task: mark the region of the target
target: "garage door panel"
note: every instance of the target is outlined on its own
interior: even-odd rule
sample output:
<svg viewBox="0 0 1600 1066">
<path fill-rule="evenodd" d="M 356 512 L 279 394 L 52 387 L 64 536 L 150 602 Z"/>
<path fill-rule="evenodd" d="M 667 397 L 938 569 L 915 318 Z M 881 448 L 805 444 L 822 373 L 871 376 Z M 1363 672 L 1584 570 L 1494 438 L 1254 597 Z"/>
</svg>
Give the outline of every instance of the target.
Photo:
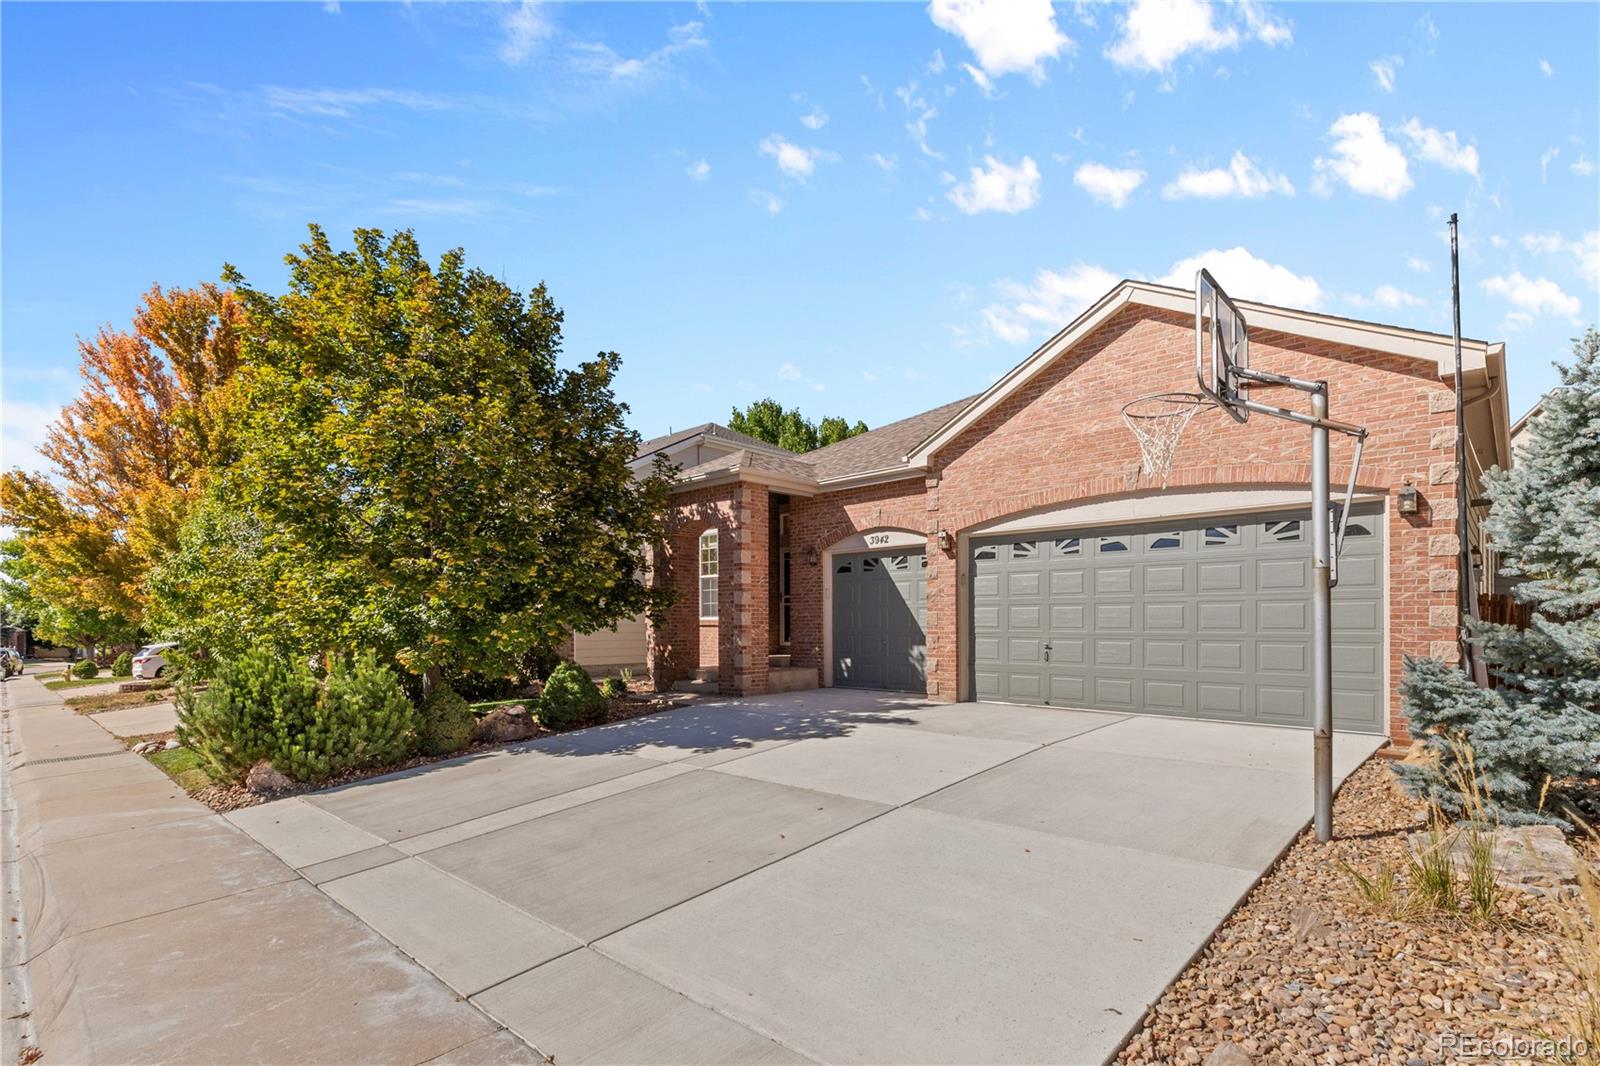
<svg viewBox="0 0 1600 1066">
<path fill-rule="evenodd" d="M 978 637 L 974 643 L 974 653 L 975 663 L 984 664 L 1000 662 L 1000 639 L 995 637 Z"/>
<path fill-rule="evenodd" d="M 1180 565 L 1152 565 L 1144 567 L 1144 593 L 1183 593 L 1188 591 L 1187 583 L 1188 566 Z"/>
<path fill-rule="evenodd" d="M 1213 601 L 1209 602 L 1202 601 L 1198 606 L 1198 625 L 1201 632 L 1224 631 L 1240 631 L 1244 628 L 1245 606 L 1242 602 Z"/>
<path fill-rule="evenodd" d="M 1144 665 L 1148 668 L 1173 669 L 1183 670 L 1189 667 L 1187 650 L 1189 645 L 1185 641 L 1165 640 L 1145 640 L 1143 644 Z"/>
<path fill-rule="evenodd" d="M 1309 562 L 1304 560 L 1261 560 L 1256 563 L 1256 590 L 1261 591 L 1294 590 L 1305 590 L 1310 588 L 1309 571 Z"/>
<path fill-rule="evenodd" d="M 1053 673 L 1050 677 L 1050 699 L 1052 704 L 1059 706 L 1084 706 L 1088 701 L 1088 675 Z"/>
<path fill-rule="evenodd" d="M 1065 569 L 1051 572 L 1049 576 L 1049 590 L 1052 598 L 1075 596 L 1082 596 L 1085 592 L 1085 572 L 1080 569 Z"/>
<path fill-rule="evenodd" d="M 922 691 L 926 685 L 926 613 L 925 554 L 903 551 L 893 554 L 866 554 L 840 557 L 834 568 L 832 601 L 833 683 L 840 686 Z M 975 661 L 999 661 L 999 636 L 993 636 L 994 645 L 974 646 Z M 992 679 L 984 682 L 986 688 L 1003 687 L 1001 670 L 991 670 Z M 976 605 L 975 622 L 994 605 Z M 997 613 L 988 626 L 991 634 L 1000 629 Z M 998 586 L 999 575 L 975 575 L 975 584 L 984 576 L 992 577 Z"/>
<path fill-rule="evenodd" d="M 1055 632 L 1083 631 L 1086 627 L 1086 604 L 1058 604 L 1052 606 L 1050 612 L 1051 630 Z"/>
<path fill-rule="evenodd" d="M 1245 568 L 1243 562 L 1203 562 L 1198 565 L 1198 586 L 1201 591 L 1234 592 L 1243 590 Z"/>
<path fill-rule="evenodd" d="M 1133 628 L 1134 620 L 1134 605 L 1130 603 L 1116 603 L 1112 604 L 1096 604 L 1094 610 L 1095 630 L 1100 631 L 1125 631 Z"/>
<path fill-rule="evenodd" d="M 1098 706 L 1114 709 L 1131 709 L 1135 707 L 1134 698 L 1134 685 L 1132 677 L 1097 677 L 1093 679 L 1095 701 Z"/>
<path fill-rule="evenodd" d="M 1199 668 L 1203 670 L 1219 670 L 1238 671 L 1244 669 L 1244 644 L 1238 641 L 1201 640 L 1197 642 L 1197 658 Z"/>
<path fill-rule="evenodd" d="M 995 671 L 985 670 L 977 670 L 974 675 L 976 695 L 979 700 L 992 699 L 1004 699 L 1006 695 L 1001 687 L 1001 674 Z"/>
<path fill-rule="evenodd" d="M 1082 665 L 1086 660 L 1087 641 L 1080 639 L 1073 639 L 1053 638 L 1051 642 L 1051 661 L 1071 665 Z"/>
<path fill-rule="evenodd" d="M 1185 627 L 1187 616 L 1186 603 L 1177 603 L 1146 602 L 1144 606 L 1144 626 L 1146 630 L 1180 630 Z"/>
<path fill-rule="evenodd" d="M 1264 672 L 1285 672 L 1303 674 L 1309 667 L 1309 642 L 1260 642 L 1256 645 L 1257 651 L 1256 670 Z"/>
<path fill-rule="evenodd" d="M 1030 639 L 1013 637 L 1006 642 L 1007 656 L 1007 661 L 1012 664 L 1037 663 L 1043 661 L 1042 641 L 1038 639 Z"/>
<path fill-rule="evenodd" d="M 1097 639 L 1093 641 L 1094 653 L 1094 664 L 1104 666 L 1133 666 L 1133 657 L 1134 643 L 1130 640 L 1108 639 Z"/>
<path fill-rule="evenodd" d="M 1259 602 L 1257 606 L 1257 630 L 1264 634 L 1284 632 L 1309 632 L 1310 607 L 1308 602 L 1302 601 Z"/>
<path fill-rule="evenodd" d="M 1309 521 L 1302 514 L 1215 518 L 1120 529 L 1038 533 L 1035 540 L 976 543 L 972 559 L 975 674 L 979 696 L 999 691 L 1007 700 L 1295 725 L 1309 725 L 1310 609 Z M 1352 515 L 1352 535 L 1341 563 L 1341 587 L 1335 591 L 1335 703 L 1339 727 L 1381 731 L 1385 717 L 1383 615 L 1383 519 L 1373 512 Z M 987 664 L 996 636 L 1001 663 Z M 1035 661 L 1035 637 L 1045 662 Z"/>
</svg>

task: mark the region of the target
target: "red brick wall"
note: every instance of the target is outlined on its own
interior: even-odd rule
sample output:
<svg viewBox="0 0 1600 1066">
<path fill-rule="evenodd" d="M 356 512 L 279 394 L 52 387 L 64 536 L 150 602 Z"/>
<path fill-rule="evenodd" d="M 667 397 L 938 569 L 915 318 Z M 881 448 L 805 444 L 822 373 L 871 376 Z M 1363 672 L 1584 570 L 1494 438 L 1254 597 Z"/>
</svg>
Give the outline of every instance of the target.
<svg viewBox="0 0 1600 1066">
<path fill-rule="evenodd" d="M 733 536 L 724 540 L 720 558 L 719 610 L 721 615 L 719 691 L 727 694 L 750 695 L 765 694 L 768 680 L 770 585 L 769 553 L 771 526 L 771 497 L 765 485 L 740 483 L 735 491 Z"/>
<path fill-rule="evenodd" d="M 867 530 L 895 528 L 927 534 L 931 529 L 921 474 L 911 479 L 807 498 L 793 497 L 788 517 L 791 558 L 791 652 L 793 666 L 822 667 L 824 627 L 823 588 L 829 577 L 821 572 L 820 553 L 842 539 Z M 809 562 L 813 550 L 820 560 L 816 566 Z"/>
<path fill-rule="evenodd" d="M 928 598 L 929 695 L 959 700 L 958 655 L 963 634 L 957 606 L 957 559 L 938 550 L 932 535 L 941 527 L 954 536 L 999 517 L 1154 488 L 1139 476 L 1137 445 L 1119 415 L 1125 401 L 1153 391 L 1193 389 L 1193 318 L 1183 314 L 1130 306 L 937 454 L 931 475 L 790 502 L 792 652 L 795 665 L 821 665 L 823 641 L 823 585 L 827 578 L 807 557 L 854 533 L 897 527 L 929 536 Z M 1456 543 L 1454 534 L 1453 401 L 1434 364 L 1280 334 L 1252 333 L 1252 362 L 1260 368 L 1332 383 L 1332 416 L 1371 429 L 1360 478 L 1361 488 L 1392 493 L 1409 476 L 1424 494 L 1423 514 L 1408 520 L 1390 512 L 1388 535 L 1390 681 L 1398 681 L 1402 654 L 1455 655 Z M 1309 429 L 1257 415 L 1241 427 L 1215 410 L 1198 415 L 1186 431 L 1168 485 L 1173 488 L 1210 486 L 1303 487 L 1309 483 Z M 1354 446 L 1336 436 L 1332 451 L 1333 481 L 1342 487 Z M 1306 397 L 1283 390 L 1261 390 L 1255 398 L 1304 408 Z M 1391 691 L 1391 736 L 1406 737 L 1397 699 Z M 706 500 L 677 497 L 678 512 L 705 507 Z M 723 636 L 725 663 L 731 637 Z"/>
<path fill-rule="evenodd" d="M 1137 444 L 1119 416 L 1126 400 L 1154 391 L 1193 390 L 1193 317 L 1131 306 L 935 456 L 939 523 L 955 534 L 1002 516 L 1155 487 L 1140 477 Z M 1251 339 L 1252 365 L 1299 377 L 1331 381 L 1331 416 L 1370 429 L 1359 486 L 1393 493 L 1408 475 L 1422 489 L 1428 505 L 1417 519 L 1389 515 L 1390 682 L 1398 680 L 1402 654 L 1454 653 L 1455 557 L 1452 399 L 1434 364 L 1275 333 L 1254 332 Z M 1303 487 L 1309 483 L 1309 429 L 1255 414 L 1244 427 L 1213 410 L 1197 416 L 1184 434 L 1168 485 L 1173 488 L 1236 485 Z M 942 691 L 954 691 L 956 683 L 955 567 L 929 567 L 930 650 Z M 1335 436 L 1332 446 L 1333 482 L 1343 485 L 1354 443 Z M 1257 391 L 1254 398 L 1305 409 L 1307 398 L 1282 389 Z M 1391 692 L 1391 735 L 1405 737 L 1397 699 Z"/>
<path fill-rule="evenodd" d="M 662 627 L 647 625 L 647 642 L 652 678 L 658 689 L 666 689 L 698 668 L 719 668 L 719 621 L 702 622 L 699 618 L 698 571 L 698 540 L 706 529 L 717 528 L 723 569 L 733 527 L 733 485 L 675 493 L 666 538 L 653 554 L 651 576 L 658 586 L 670 587 L 675 595 Z M 719 594 L 732 598 L 725 579 L 719 579 Z M 719 604 L 719 612 L 731 617 Z"/>
</svg>

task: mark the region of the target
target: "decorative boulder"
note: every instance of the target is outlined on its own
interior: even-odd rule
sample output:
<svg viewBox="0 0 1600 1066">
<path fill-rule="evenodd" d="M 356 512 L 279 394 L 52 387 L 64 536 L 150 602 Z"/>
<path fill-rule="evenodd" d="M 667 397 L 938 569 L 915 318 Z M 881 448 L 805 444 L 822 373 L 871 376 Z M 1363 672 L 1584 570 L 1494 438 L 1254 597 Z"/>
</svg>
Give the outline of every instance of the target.
<svg viewBox="0 0 1600 1066">
<path fill-rule="evenodd" d="M 479 743 L 501 743 L 522 740 L 531 737 L 535 730 L 534 723 L 526 708 L 520 704 L 493 708 L 475 724 L 472 736 L 473 741 Z"/>
<path fill-rule="evenodd" d="M 251 767 L 246 776 L 245 785 L 248 791 L 254 794 L 271 794 L 287 791 L 295 787 L 294 781 L 274 768 L 268 760 L 262 760 Z"/>
</svg>

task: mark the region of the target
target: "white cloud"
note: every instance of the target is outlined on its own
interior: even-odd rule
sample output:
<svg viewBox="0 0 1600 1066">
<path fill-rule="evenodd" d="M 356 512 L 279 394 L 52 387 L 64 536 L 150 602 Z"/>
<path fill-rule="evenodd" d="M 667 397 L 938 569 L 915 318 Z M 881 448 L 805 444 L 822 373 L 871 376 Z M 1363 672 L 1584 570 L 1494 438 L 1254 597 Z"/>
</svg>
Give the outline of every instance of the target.
<svg viewBox="0 0 1600 1066">
<path fill-rule="evenodd" d="M 911 117 L 906 124 L 907 131 L 925 156 L 942 160 L 943 155 L 928 145 L 928 124 L 940 113 L 926 99 L 917 94 L 917 83 L 913 81 L 906 86 L 898 87 L 894 90 L 895 95 L 903 104 Z"/>
<path fill-rule="evenodd" d="M 806 377 L 796 364 L 786 360 L 778 368 L 776 372 L 778 377 L 783 380 L 795 382 L 803 384 L 816 392 L 823 392 L 826 388 L 825 384 Z"/>
<path fill-rule="evenodd" d="M 1409 139 L 1415 152 L 1422 158 L 1449 169 L 1477 176 L 1479 159 L 1476 148 L 1471 145 L 1460 145 L 1455 131 L 1445 131 L 1423 126 L 1417 118 L 1413 117 L 1399 127 L 1399 131 Z"/>
<path fill-rule="evenodd" d="M 1416 256 L 1411 256 L 1406 259 L 1406 266 L 1414 272 L 1423 273 L 1431 272 L 1432 268 L 1431 262 Z"/>
<path fill-rule="evenodd" d="M 1559 147 L 1552 146 L 1542 153 L 1540 158 L 1541 180 L 1541 184 L 1547 181 L 1549 165 L 1559 157 L 1560 151 Z"/>
<path fill-rule="evenodd" d="M 867 159 L 886 173 L 892 173 L 897 167 L 897 158 L 893 153 L 887 154 L 874 152 L 867 155 Z"/>
<path fill-rule="evenodd" d="M 1048 0 L 931 0 L 927 11 L 936 26 L 961 38 L 972 52 L 984 74 L 993 79 L 1012 73 L 1022 73 L 1036 85 L 1045 81 L 1044 62 L 1073 47 L 1073 42 L 1056 27 L 1054 10 Z"/>
<path fill-rule="evenodd" d="M 1380 88 L 1385 92 L 1393 93 L 1398 69 L 1403 63 L 1403 57 L 1396 55 L 1374 59 L 1369 64 L 1369 68 L 1372 72 Z"/>
<path fill-rule="evenodd" d="M 1391 200 L 1397 199 L 1413 186 L 1406 158 L 1399 148 L 1385 138 L 1379 120 L 1370 112 L 1343 114 L 1331 126 L 1328 134 L 1334 141 L 1331 157 L 1318 156 L 1314 162 L 1315 177 L 1312 190 L 1326 195 L 1333 179 L 1343 182 L 1355 192 Z"/>
<path fill-rule="evenodd" d="M 1567 255 L 1580 276 L 1592 287 L 1600 290 L 1600 229 L 1585 232 L 1579 240 L 1568 240 L 1559 232 L 1525 234 L 1518 240 L 1523 248 L 1536 255 Z"/>
<path fill-rule="evenodd" d="M 1586 156 L 1580 155 L 1579 159 L 1570 164 L 1569 169 L 1573 174 L 1586 177 L 1596 174 L 1596 167 L 1595 163 L 1587 159 Z"/>
<path fill-rule="evenodd" d="M 1227 168 L 1200 170 L 1192 164 L 1185 166 L 1174 181 L 1163 187 L 1162 196 L 1167 199 L 1261 198 L 1271 194 L 1294 195 L 1293 185 L 1286 176 L 1274 171 L 1264 171 L 1241 151 L 1236 150 Z"/>
<path fill-rule="evenodd" d="M 1192 290 L 1197 272 L 1202 267 L 1208 270 L 1232 297 L 1296 308 L 1314 309 L 1320 306 L 1324 298 L 1323 290 L 1312 276 L 1295 274 L 1287 268 L 1258 258 L 1242 246 L 1224 250 L 1213 249 L 1179 261 L 1160 281 L 1165 284 Z"/>
<path fill-rule="evenodd" d="M 357 110 L 370 107 L 391 106 L 418 112 L 428 112 L 450 110 L 462 106 L 461 98 L 426 92 L 377 88 L 349 89 L 301 89 L 269 85 L 262 88 L 262 100 L 267 108 L 278 113 L 334 118 L 351 117 Z"/>
<path fill-rule="evenodd" d="M 553 26 L 546 17 L 541 4 L 536 0 L 523 0 L 510 8 L 502 21 L 505 37 L 500 46 L 498 54 L 502 61 L 513 65 L 520 64 L 545 40 L 553 34 Z"/>
<path fill-rule="evenodd" d="M 1114 169 L 1099 163 L 1090 162 L 1080 166 L 1074 174 L 1074 183 L 1085 189 L 1096 202 L 1118 209 L 1124 207 L 1132 193 L 1145 181 L 1146 173 L 1138 169 Z"/>
<path fill-rule="evenodd" d="M 1426 301 L 1421 298 L 1394 286 L 1385 284 L 1378 286 L 1370 296 L 1359 294 L 1347 294 L 1345 300 L 1357 308 L 1374 307 L 1393 309 L 1424 306 Z"/>
<path fill-rule="evenodd" d="M 667 43 L 641 57 L 623 57 L 607 45 L 597 42 L 580 42 L 572 45 L 570 59 L 573 69 L 582 74 L 605 78 L 615 83 L 636 86 L 648 85 L 668 74 L 674 61 L 679 55 L 708 46 L 709 42 L 702 34 L 703 24 L 694 21 L 669 27 Z"/>
<path fill-rule="evenodd" d="M 765 190 L 757 189 L 751 189 L 748 194 L 752 202 L 764 208 L 769 215 L 777 215 L 784 209 L 784 201 L 775 194 Z"/>
<path fill-rule="evenodd" d="M 1017 344 L 1036 336 L 1051 334 L 1060 329 L 1119 282 L 1119 277 L 1104 268 L 1079 262 L 1062 271 L 1039 270 L 1031 283 L 1024 284 L 1005 278 L 994 285 L 1000 299 L 984 308 L 981 313 L 985 325 L 992 335 L 1004 343 Z"/>
<path fill-rule="evenodd" d="M 819 106 L 813 106 L 812 110 L 800 117 L 800 122 L 809 129 L 815 131 L 824 127 L 829 122 L 829 115 Z"/>
<path fill-rule="evenodd" d="M 983 167 L 970 167 L 968 183 L 954 185 L 947 194 L 949 200 L 962 212 L 970 215 L 990 211 L 1017 213 L 1028 209 L 1037 204 L 1041 174 L 1033 157 L 1025 156 L 1016 166 L 1009 166 L 992 156 L 986 156 Z"/>
<path fill-rule="evenodd" d="M 1553 77 L 1555 72 L 1553 66 L 1545 59 L 1541 58 L 1538 62 L 1538 68 L 1540 72 L 1544 77 L 1549 78 Z"/>
<path fill-rule="evenodd" d="M 710 164 L 706 160 L 702 159 L 695 162 L 686 168 L 686 172 L 694 181 L 704 181 L 709 177 L 711 170 Z"/>
<path fill-rule="evenodd" d="M 1481 282 L 1485 291 L 1506 301 L 1525 316 L 1557 315 L 1565 317 L 1577 323 L 1582 302 L 1566 293 L 1555 283 L 1544 277 L 1530 279 L 1515 271 L 1510 274 L 1493 276 Z"/>
<path fill-rule="evenodd" d="M 784 175 L 803 183 L 813 174 L 818 162 L 831 160 L 837 157 L 832 153 L 824 150 L 799 146 L 775 133 L 760 142 L 758 147 L 760 152 L 773 158 Z"/>
<path fill-rule="evenodd" d="M 1262 4 L 1247 1 L 1218 8 L 1206 0 L 1135 0 L 1118 21 L 1119 37 L 1106 50 L 1105 55 L 1119 68 L 1145 73 L 1156 72 L 1170 77 L 1173 65 L 1188 52 L 1205 53 L 1237 48 L 1244 39 L 1253 39 L 1270 47 L 1292 43 L 1292 30 L 1288 23 L 1271 15 Z M 1229 21 L 1219 24 L 1217 14 Z"/>
<path fill-rule="evenodd" d="M 48 427 L 61 413 L 59 408 L 43 404 L 6 399 L 0 405 L 0 467 L 7 469 L 19 466 L 28 469 L 38 469 L 45 463 L 36 450 L 44 442 Z"/>
<path fill-rule="evenodd" d="M 966 72 L 983 95 L 992 98 L 995 94 L 995 89 L 992 80 L 980 69 L 969 63 L 963 63 L 962 68 Z"/>
<path fill-rule="evenodd" d="M 935 48 L 925 68 L 925 72 L 929 74 L 935 75 L 943 73 L 946 69 L 946 61 L 941 48 Z"/>
</svg>

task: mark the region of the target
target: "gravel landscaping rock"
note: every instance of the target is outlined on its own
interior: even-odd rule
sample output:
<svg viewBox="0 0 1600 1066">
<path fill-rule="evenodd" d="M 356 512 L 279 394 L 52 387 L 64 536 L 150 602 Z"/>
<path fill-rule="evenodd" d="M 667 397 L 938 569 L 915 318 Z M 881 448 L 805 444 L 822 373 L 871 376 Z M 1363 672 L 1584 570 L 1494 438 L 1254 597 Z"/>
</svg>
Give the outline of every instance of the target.
<svg viewBox="0 0 1600 1066">
<path fill-rule="evenodd" d="M 288 792 L 296 788 L 296 782 L 275 769 L 269 761 L 263 760 L 251 767 L 245 778 L 245 788 L 251 793 L 257 795 L 275 795 Z"/>
<path fill-rule="evenodd" d="M 1231 917 L 1203 953 L 1150 1009 L 1116 1061 L 1130 1063 L 1386 1063 L 1404 1066 L 1460 1061 L 1459 1052 L 1440 1041 L 1447 1034 L 1484 1039 L 1533 1039 L 1566 1034 L 1583 995 L 1578 979 L 1563 962 L 1560 906 L 1574 904 L 1556 897 L 1507 892 L 1492 923 L 1475 922 L 1463 914 L 1401 917 L 1398 908 L 1379 909 L 1365 901 L 1343 863 L 1372 878 L 1383 863 L 1403 872 L 1410 831 L 1418 825 L 1419 804 L 1399 791 L 1388 764 L 1377 759 L 1356 771 L 1341 789 L 1335 804 L 1336 839 L 1324 846 L 1306 831 Z M 1397 895 L 1406 894 L 1403 873 Z M 1498 1057 L 1483 1061 L 1528 1061 Z"/>
<path fill-rule="evenodd" d="M 477 722 L 473 730 L 472 739 L 478 743 L 503 743 L 528 739 L 536 733 L 537 727 L 525 706 L 518 705 L 493 708 Z"/>
</svg>

